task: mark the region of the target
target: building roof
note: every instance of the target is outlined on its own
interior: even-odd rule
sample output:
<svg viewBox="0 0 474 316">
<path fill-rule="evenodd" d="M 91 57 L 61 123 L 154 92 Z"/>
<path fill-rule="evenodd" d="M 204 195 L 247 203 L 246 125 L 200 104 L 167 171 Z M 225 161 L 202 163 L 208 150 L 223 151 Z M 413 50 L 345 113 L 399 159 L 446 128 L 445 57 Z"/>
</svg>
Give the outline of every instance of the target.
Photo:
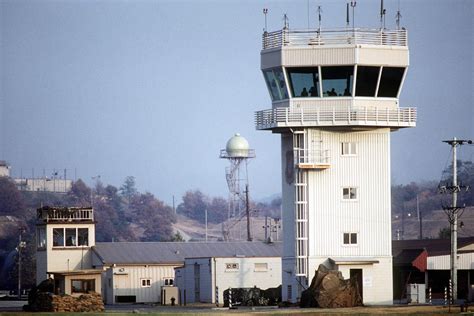
<svg viewBox="0 0 474 316">
<path fill-rule="evenodd" d="M 404 250 L 409 250 L 418 249 L 420 253 L 425 248 L 429 256 L 434 256 L 445 255 L 450 254 L 450 239 L 423 239 L 421 240 L 396 240 L 392 242 L 392 248 L 393 256 L 396 257 Z M 458 238 L 458 248 L 459 252 L 462 252 L 462 248 L 472 244 L 474 244 L 474 237 L 467 237 L 465 238 Z"/>
<path fill-rule="evenodd" d="M 255 242 L 244 242 L 240 241 L 238 242 L 108 242 L 96 243 L 93 249 L 101 261 L 105 264 L 153 264 L 184 263 L 185 258 L 210 257 L 282 257 L 282 242 L 271 243 Z"/>
</svg>

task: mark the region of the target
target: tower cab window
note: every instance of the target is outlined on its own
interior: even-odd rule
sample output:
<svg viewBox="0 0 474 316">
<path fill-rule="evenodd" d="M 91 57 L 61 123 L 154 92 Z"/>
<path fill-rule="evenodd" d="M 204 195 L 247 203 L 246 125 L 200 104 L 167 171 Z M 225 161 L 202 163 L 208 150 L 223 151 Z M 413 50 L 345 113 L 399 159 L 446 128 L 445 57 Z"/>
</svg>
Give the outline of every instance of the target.
<svg viewBox="0 0 474 316">
<path fill-rule="evenodd" d="M 380 67 L 366 66 L 358 66 L 357 70 L 356 89 L 356 96 L 371 97 L 375 97 L 377 83 L 380 70 Z"/>
<path fill-rule="evenodd" d="M 332 67 L 322 67 L 321 70 L 322 74 L 323 96 L 325 97 L 348 96 L 352 96 L 352 90 L 354 67 L 352 66 L 334 66 Z"/>
<path fill-rule="evenodd" d="M 304 68 L 288 68 L 288 74 L 290 85 L 291 93 L 293 97 L 320 97 L 319 84 L 319 75 L 317 67 L 306 67 Z"/>
<path fill-rule="evenodd" d="M 405 70 L 405 68 L 397 67 L 383 67 L 379 86 L 378 97 L 387 97 L 396 98 L 398 94 L 401 84 Z"/>
<path fill-rule="evenodd" d="M 273 101 L 277 101 L 287 99 L 289 98 L 285 82 L 283 73 L 280 67 L 275 69 L 263 70 L 265 80 L 269 91 Z"/>
</svg>

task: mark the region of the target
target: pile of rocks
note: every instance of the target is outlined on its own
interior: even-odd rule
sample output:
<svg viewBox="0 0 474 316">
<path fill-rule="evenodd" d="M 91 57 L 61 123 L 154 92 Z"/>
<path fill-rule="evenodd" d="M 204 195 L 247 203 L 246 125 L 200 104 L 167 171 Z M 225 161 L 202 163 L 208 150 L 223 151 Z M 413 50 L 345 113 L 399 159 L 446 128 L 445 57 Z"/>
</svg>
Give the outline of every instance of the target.
<svg viewBox="0 0 474 316">
<path fill-rule="evenodd" d="M 327 269 L 324 265 L 320 265 L 317 270 L 309 288 L 307 290 L 303 291 L 300 303 L 300 307 L 319 307 L 326 308 L 349 307 L 362 306 L 362 300 L 357 283 L 355 279 L 344 280 L 340 271 Z"/>
</svg>

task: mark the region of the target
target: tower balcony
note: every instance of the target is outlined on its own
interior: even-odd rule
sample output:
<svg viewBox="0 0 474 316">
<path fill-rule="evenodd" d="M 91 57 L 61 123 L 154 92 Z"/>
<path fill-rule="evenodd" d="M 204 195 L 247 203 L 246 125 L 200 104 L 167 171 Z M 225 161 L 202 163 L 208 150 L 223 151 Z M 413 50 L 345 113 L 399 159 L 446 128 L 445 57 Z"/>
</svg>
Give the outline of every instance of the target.
<svg viewBox="0 0 474 316">
<path fill-rule="evenodd" d="M 354 107 L 347 108 L 335 106 L 334 107 L 314 108 L 277 108 L 259 111 L 255 112 L 255 122 L 257 130 L 275 130 L 288 128 L 307 127 L 386 127 L 396 129 L 416 126 L 417 112 L 416 108 L 409 107 L 405 108 Z"/>
<path fill-rule="evenodd" d="M 362 45 L 402 46 L 406 48 L 408 40 L 407 31 L 404 29 L 393 30 L 381 29 L 374 29 L 347 28 L 343 29 L 323 30 L 296 30 L 284 29 L 272 32 L 264 32 L 262 39 L 262 50 L 280 48 L 287 46 L 299 47 L 306 46 L 310 46 L 314 47 L 319 46 Z"/>
<path fill-rule="evenodd" d="M 330 161 L 329 150 L 314 150 L 297 148 L 294 155 L 295 159 L 295 165 L 300 169 L 322 170 L 330 168 Z"/>
<path fill-rule="evenodd" d="M 55 222 L 59 223 L 70 222 L 94 222 L 93 208 L 89 207 L 51 207 L 45 206 L 37 209 L 37 219 L 38 223 L 48 223 Z"/>
</svg>

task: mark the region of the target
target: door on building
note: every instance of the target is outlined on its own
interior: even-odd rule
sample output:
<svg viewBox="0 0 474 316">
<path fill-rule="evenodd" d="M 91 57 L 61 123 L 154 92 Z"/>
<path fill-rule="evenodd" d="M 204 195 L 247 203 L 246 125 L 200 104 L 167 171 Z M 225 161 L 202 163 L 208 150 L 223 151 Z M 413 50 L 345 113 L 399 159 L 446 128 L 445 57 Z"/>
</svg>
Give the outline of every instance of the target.
<svg viewBox="0 0 474 316">
<path fill-rule="evenodd" d="M 361 295 L 362 303 L 363 301 L 363 270 L 361 269 L 350 269 L 350 278 L 355 280 L 358 286 L 360 297 Z"/>
<path fill-rule="evenodd" d="M 200 266 L 199 264 L 195 264 L 194 267 L 194 286 L 195 298 L 195 302 L 200 302 Z"/>
</svg>

